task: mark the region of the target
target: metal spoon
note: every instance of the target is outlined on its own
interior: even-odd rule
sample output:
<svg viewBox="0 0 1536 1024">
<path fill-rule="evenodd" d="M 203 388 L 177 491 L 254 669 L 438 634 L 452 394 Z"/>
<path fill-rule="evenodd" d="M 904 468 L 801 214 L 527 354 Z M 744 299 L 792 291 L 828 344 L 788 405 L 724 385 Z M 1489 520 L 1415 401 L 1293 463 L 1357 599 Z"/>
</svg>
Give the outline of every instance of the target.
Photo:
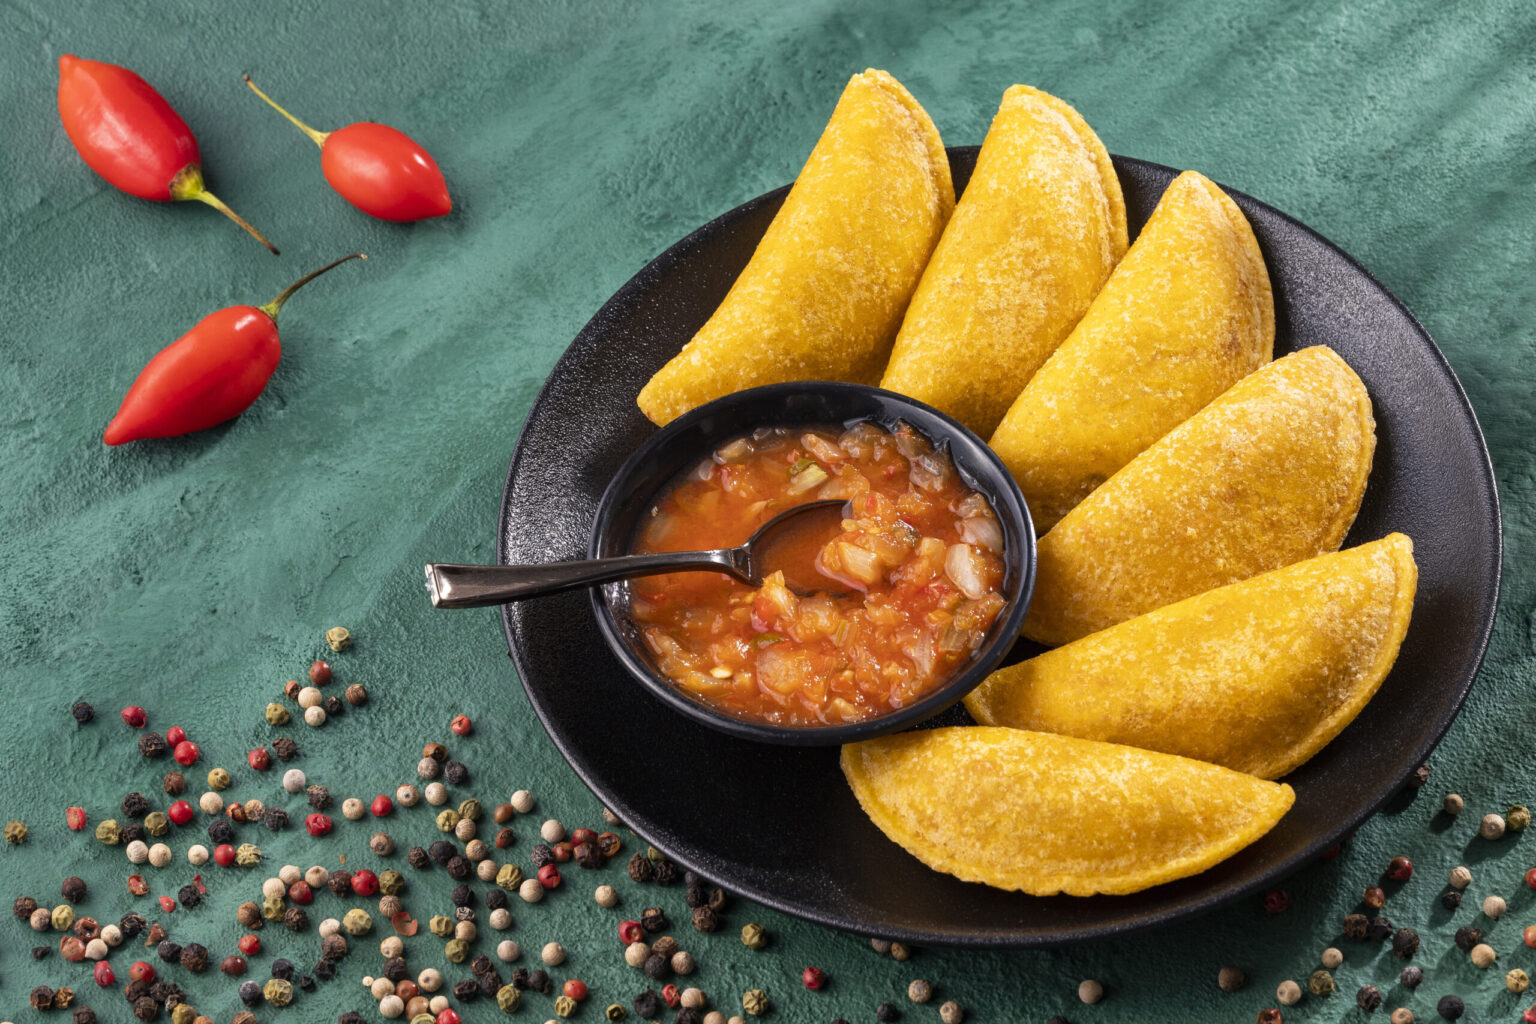
<svg viewBox="0 0 1536 1024">
<path fill-rule="evenodd" d="M 760 586 L 768 572 L 783 571 L 789 588 L 802 595 L 819 591 L 838 592 L 832 580 L 816 571 L 808 556 L 838 532 L 846 503 L 842 498 L 811 502 L 788 509 L 766 522 L 741 547 L 703 551 L 654 553 L 535 565 L 495 566 L 431 563 L 425 566 L 426 584 L 434 608 L 462 608 L 501 604 L 578 587 L 633 577 L 693 570 L 724 572 L 752 586 Z"/>
</svg>

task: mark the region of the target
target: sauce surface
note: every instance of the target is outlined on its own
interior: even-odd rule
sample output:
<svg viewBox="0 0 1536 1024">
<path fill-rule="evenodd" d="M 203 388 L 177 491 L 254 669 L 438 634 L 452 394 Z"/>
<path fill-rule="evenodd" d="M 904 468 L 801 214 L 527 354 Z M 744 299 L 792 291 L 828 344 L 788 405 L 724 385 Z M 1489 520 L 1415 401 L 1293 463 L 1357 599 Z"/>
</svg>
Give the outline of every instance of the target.
<svg viewBox="0 0 1536 1024">
<path fill-rule="evenodd" d="M 868 422 L 847 427 L 767 427 L 724 444 L 669 486 L 643 519 L 633 547 L 638 553 L 734 547 L 743 543 L 767 520 L 798 504 L 835 497 L 849 501 L 840 529 L 833 537 L 795 538 L 798 544 L 814 544 L 821 588 L 810 594 L 791 591 L 782 572 L 772 572 L 758 589 L 718 573 L 681 573 L 631 580 L 630 614 L 661 672 L 686 693 L 732 716 L 786 726 L 832 725 L 862 720 L 910 705 L 945 682 L 969 660 L 1004 607 L 1003 533 L 986 498 L 966 485 L 945 453 L 903 423 L 892 433 Z"/>
</svg>

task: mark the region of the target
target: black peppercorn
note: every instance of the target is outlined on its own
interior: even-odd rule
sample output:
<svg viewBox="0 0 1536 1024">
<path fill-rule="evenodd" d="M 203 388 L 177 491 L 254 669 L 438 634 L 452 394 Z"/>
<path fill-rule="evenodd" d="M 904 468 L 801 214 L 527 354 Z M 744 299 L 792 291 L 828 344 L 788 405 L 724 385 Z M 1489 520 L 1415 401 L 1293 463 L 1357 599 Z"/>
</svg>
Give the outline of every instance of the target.
<svg viewBox="0 0 1536 1024">
<path fill-rule="evenodd" d="M 1455 945 L 1464 952 L 1468 952 L 1482 941 L 1482 933 L 1480 929 L 1472 926 L 1464 926 L 1457 929 L 1454 936 Z"/>
<path fill-rule="evenodd" d="M 186 782 L 184 775 L 178 771 L 173 770 L 165 773 L 162 780 L 162 788 L 164 793 L 171 796 L 179 796 L 185 792 Z"/>
<path fill-rule="evenodd" d="M 497 849 L 508 849 L 515 841 L 515 836 L 512 829 L 508 828 L 502 828 L 496 834 L 494 840 L 494 844 Z"/>
<path fill-rule="evenodd" d="M 334 717 L 342 715 L 346 711 L 346 706 L 340 698 L 335 696 L 327 696 L 323 700 L 321 705 L 328 717 Z"/>
<path fill-rule="evenodd" d="M 1396 931 L 1392 938 L 1392 954 L 1399 959 L 1411 959 L 1418 950 L 1420 945 L 1420 936 L 1414 931 L 1407 928 L 1401 928 Z"/>
<path fill-rule="evenodd" d="M 322 981 L 328 981 L 335 977 L 336 969 L 336 965 L 330 958 L 323 958 L 316 963 L 312 969 L 314 976 Z"/>
<path fill-rule="evenodd" d="M 17 897 L 13 904 L 13 914 L 18 920 L 27 921 L 38 907 L 36 900 L 30 897 Z"/>
<path fill-rule="evenodd" d="M 93 1009 L 88 1006 L 82 1006 L 74 1009 L 72 1015 L 72 1024 L 97 1024 L 97 1018 Z"/>
<path fill-rule="evenodd" d="M 675 864 L 665 859 L 659 859 L 653 863 L 654 874 L 653 879 L 656 884 L 666 886 L 673 884 L 679 879 L 679 872 Z"/>
<path fill-rule="evenodd" d="M 1430 777 L 1430 766 L 1426 763 L 1417 767 L 1409 779 L 1409 785 L 1415 789 L 1421 788 L 1426 785 Z"/>
<path fill-rule="evenodd" d="M 276 958 L 272 963 L 270 969 L 271 977 L 283 980 L 291 980 L 295 972 L 295 968 L 292 962 L 285 958 Z"/>
<path fill-rule="evenodd" d="M 133 1010 L 135 1018 L 144 1022 L 151 1022 L 157 1020 L 160 1014 L 159 1004 L 151 997 L 145 996 L 134 1003 Z"/>
<path fill-rule="evenodd" d="M 671 967 L 668 958 L 657 953 L 651 953 L 644 962 L 643 970 L 647 977 L 659 981 L 664 980 L 671 975 Z"/>
<path fill-rule="evenodd" d="M 248 1006 L 254 1006 L 260 1004 L 263 998 L 261 986 L 254 981 L 245 981 L 239 986 L 238 995 L 242 1003 Z"/>
<path fill-rule="evenodd" d="M 1460 907 L 1462 900 L 1462 894 L 1459 890 L 1450 889 L 1441 894 L 1440 900 L 1442 907 L 1449 911 L 1454 911 Z"/>
<path fill-rule="evenodd" d="M 394 957 L 386 960 L 384 965 L 383 974 L 389 981 L 398 983 L 408 977 L 408 970 L 405 959 L 401 957 Z"/>
<path fill-rule="evenodd" d="M 715 887 L 709 893 L 707 906 L 718 914 L 724 909 L 727 900 L 727 896 L 723 888 Z"/>
<path fill-rule="evenodd" d="M 432 861 L 426 849 L 419 846 L 413 846 L 407 852 L 407 861 L 413 868 L 420 869 L 426 868 Z"/>
<path fill-rule="evenodd" d="M 143 735 L 138 742 L 140 753 L 144 756 L 150 758 L 157 758 L 165 755 L 168 751 L 168 746 L 162 734 L 150 732 Z"/>
<path fill-rule="evenodd" d="M 140 792 L 131 792 L 123 798 L 120 807 L 121 812 L 126 819 L 141 819 L 150 811 L 150 806 L 146 798 Z"/>
<path fill-rule="evenodd" d="M 680 947 L 676 940 L 670 936 L 664 936 L 656 941 L 651 945 L 652 952 L 667 958 L 668 960 L 678 952 Z"/>
<path fill-rule="evenodd" d="M 658 907 L 650 907 L 642 911 L 640 918 L 641 927 L 646 933 L 655 934 L 667 929 L 669 922 L 663 910 Z"/>
<path fill-rule="evenodd" d="M 178 890 L 178 900 L 184 908 L 191 909 L 197 907 L 202 899 L 202 895 L 197 886 L 189 883 Z"/>
<path fill-rule="evenodd" d="M 314 811 L 323 811 L 331 805 L 332 799 L 327 786 L 320 785 L 308 785 L 305 792 L 308 804 Z"/>
<path fill-rule="evenodd" d="M 61 886 L 61 893 L 66 902 L 76 903 L 85 899 L 88 891 L 87 886 L 83 879 L 75 876 L 65 878 Z"/>
<path fill-rule="evenodd" d="M 91 704 L 87 702 L 82 701 L 74 703 L 71 709 L 71 713 L 76 722 L 82 725 L 91 721 L 94 716 L 94 710 Z"/>
<path fill-rule="evenodd" d="M 338 1019 L 338 1024 L 365 1024 L 365 1019 L 360 1012 L 354 1010 L 342 1013 Z"/>
<path fill-rule="evenodd" d="M 541 843 L 533 846 L 529 852 L 530 861 L 535 868 L 540 868 L 555 863 L 555 856 L 552 849 L 549 845 Z"/>
<path fill-rule="evenodd" d="M 644 990 L 635 997 L 632 1004 L 636 1015 L 641 1018 L 650 1019 L 658 1017 L 661 1012 L 661 1000 L 653 990 Z"/>
<path fill-rule="evenodd" d="M 298 987 L 303 991 L 308 992 L 312 992 L 317 988 L 315 978 L 307 975 L 300 977 L 297 983 Z"/>
<path fill-rule="evenodd" d="M 440 865 L 445 865 L 455 856 L 460 852 L 453 843 L 444 840 L 440 840 L 430 844 L 429 853 L 432 859 Z"/>
<path fill-rule="evenodd" d="M 692 912 L 692 923 L 695 929 L 704 933 L 710 933 L 716 931 L 719 926 L 718 917 L 714 911 L 706 905 L 695 908 Z"/>
<path fill-rule="evenodd" d="M 146 841 L 146 829 L 141 821 L 128 821 L 120 828 L 120 840 L 125 846 L 135 841 Z"/>
<path fill-rule="evenodd" d="M 120 919 L 118 926 L 121 933 L 125 939 L 131 939 L 142 933 L 147 926 L 147 920 L 136 912 L 130 912 Z"/>
<path fill-rule="evenodd" d="M 1389 940 L 1393 934 L 1394 928 L 1390 920 L 1384 916 L 1370 918 L 1367 928 L 1367 937 L 1370 941 L 1381 942 Z"/>
<path fill-rule="evenodd" d="M 264 826 L 271 831 L 279 831 L 288 827 L 290 821 L 286 810 L 273 806 L 268 806 L 263 811 L 261 820 Z"/>
<path fill-rule="evenodd" d="M 1351 914 L 1344 917 L 1343 932 L 1345 938 L 1358 941 L 1365 939 L 1368 928 L 1368 921 L 1364 914 Z"/>
<path fill-rule="evenodd" d="M 456 921 L 470 921 L 475 920 L 475 910 L 470 906 L 455 907 L 453 916 Z"/>
<path fill-rule="evenodd" d="M 220 818 L 211 822 L 206 830 L 209 840 L 216 845 L 227 844 L 233 844 L 235 837 L 235 832 L 232 824 L 228 819 Z"/>
<path fill-rule="evenodd" d="M 1460 1019 L 1465 1011 L 1464 1001 L 1456 995 L 1446 995 L 1439 1000 L 1436 1008 L 1439 1015 L 1445 1020 L 1454 1021 Z"/>
<path fill-rule="evenodd" d="M 131 980 L 124 986 L 124 998 L 131 1005 L 141 998 L 149 994 L 150 983 L 140 980 Z"/>
<path fill-rule="evenodd" d="M 157 947 L 157 953 L 161 960 L 169 964 L 178 964 L 181 958 L 182 946 L 168 939 L 159 943 Z"/>
<path fill-rule="evenodd" d="M 685 1007 L 679 1010 L 674 1020 L 674 1024 L 702 1024 L 702 1015 L 701 1011 L 695 1008 Z"/>
<path fill-rule="evenodd" d="M 574 849 L 574 858 L 579 867 L 590 869 L 600 868 L 605 864 L 605 858 L 593 843 L 580 843 Z"/>
<path fill-rule="evenodd" d="M 879 1021 L 884 1022 L 892 1022 L 900 1019 L 900 1011 L 891 1003 L 885 1002 L 880 1004 L 876 1008 L 876 1016 Z"/>
<path fill-rule="evenodd" d="M 1422 968 L 1416 965 L 1411 965 L 1404 968 L 1400 974 L 1399 981 L 1402 986 L 1410 990 L 1416 989 L 1423 979 L 1424 975 Z"/>
<path fill-rule="evenodd" d="M 469 774 L 465 765 L 457 761 L 448 761 L 444 764 L 442 773 L 445 783 L 452 785 L 462 785 L 468 782 Z"/>
<path fill-rule="evenodd" d="M 349 947 L 346 938 L 338 932 L 325 936 L 322 940 L 321 958 L 327 961 L 339 961 L 347 955 Z"/>
<path fill-rule="evenodd" d="M 477 977 L 476 982 L 479 990 L 479 994 L 488 998 L 493 998 L 502 986 L 501 980 L 493 970 L 491 973 Z"/>
<path fill-rule="evenodd" d="M 450 877 L 456 880 L 463 880 L 469 878 L 473 872 L 472 864 L 467 858 L 461 855 L 456 855 L 447 862 L 445 869 Z"/>
<path fill-rule="evenodd" d="M 183 947 L 180 960 L 181 966 L 194 973 L 200 973 L 205 970 L 208 964 L 209 954 L 207 948 L 201 944 L 193 942 Z"/>
<path fill-rule="evenodd" d="M 298 752 L 298 745 L 294 740 L 288 737 L 277 737 L 271 744 L 273 752 L 279 759 L 286 762 L 296 756 Z"/>
<path fill-rule="evenodd" d="M 331 893 L 344 897 L 352 894 L 351 873 L 345 870 L 335 870 L 330 873 L 326 884 Z"/>
<path fill-rule="evenodd" d="M 511 976 L 510 983 L 513 987 L 520 990 L 526 990 L 529 986 L 529 973 L 528 969 L 519 967 L 514 969 Z"/>
<path fill-rule="evenodd" d="M 456 983 L 452 990 L 454 997 L 462 1001 L 472 1000 L 479 995 L 479 985 L 474 979 L 463 979 Z"/>
<path fill-rule="evenodd" d="M 1382 997 L 1380 990 L 1376 986 L 1367 984 L 1357 991 L 1356 998 L 1357 1005 L 1363 1010 L 1368 1013 L 1374 1012 L 1381 1005 Z"/>
<path fill-rule="evenodd" d="M 528 987 L 534 991 L 547 995 L 553 987 L 547 972 L 541 969 L 535 969 L 530 972 L 528 979 Z"/>
<path fill-rule="evenodd" d="M 450 894 L 450 899 L 454 906 L 460 907 L 469 905 L 473 899 L 473 893 L 467 885 L 459 885 L 454 887 Z"/>
<path fill-rule="evenodd" d="M 41 960 L 48 956 L 52 951 L 52 947 L 46 946 L 39 946 L 31 948 L 31 956 L 33 960 Z"/>
<path fill-rule="evenodd" d="M 290 906 L 283 913 L 283 923 L 288 930 L 295 933 L 301 933 L 308 930 L 309 922 L 306 912 L 300 906 Z"/>
<path fill-rule="evenodd" d="M 489 910 L 503 909 L 508 906 L 508 897 L 505 891 L 498 888 L 492 888 L 485 893 L 484 900 L 485 907 Z"/>
<path fill-rule="evenodd" d="M 685 903 L 691 910 L 708 905 L 708 891 L 702 883 L 690 883 L 685 894 Z"/>
</svg>

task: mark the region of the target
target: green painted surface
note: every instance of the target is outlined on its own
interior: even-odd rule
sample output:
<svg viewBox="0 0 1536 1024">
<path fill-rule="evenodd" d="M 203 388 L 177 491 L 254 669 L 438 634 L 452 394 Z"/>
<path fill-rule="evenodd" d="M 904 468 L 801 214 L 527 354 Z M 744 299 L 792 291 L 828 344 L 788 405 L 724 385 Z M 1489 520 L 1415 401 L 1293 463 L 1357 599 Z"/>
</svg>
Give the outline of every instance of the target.
<svg viewBox="0 0 1536 1024">
<path fill-rule="evenodd" d="M 1113 151 L 1200 170 L 1303 219 L 1353 253 L 1420 316 L 1460 374 L 1487 432 L 1504 502 L 1507 555 L 1503 601 L 1489 660 L 1465 710 L 1436 754 L 1430 789 L 1372 821 L 1340 858 L 1290 879 L 1291 911 L 1271 919 L 1252 901 L 1154 934 L 1056 952 L 965 954 L 926 950 L 905 965 L 877 958 L 865 943 L 737 903 L 717 936 L 676 930 L 702 966 L 693 980 L 728 1010 L 747 986 L 767 987 L 779 1021 L 869 1020 L 914 977 L 927 977 L 978 1021 L 1252 1021 L 1284 977 L 1304 980 L 1362 889 L 1400 851 L 1420 866 L 1388 913 L 1423 933 L 1426 985 L 1411 997 L 1392 985 L 1400 965 L 1381 949 L 1346 943 L 1339 995 L 1286 1010 L 1287 1020 L 1357 1020 L 1349 993 L 1371 981 L 1426 1021 L 1441 993 L 1466 996 L 1470 1020 L 1513 1019 L 1528 1001 L 1503 992 L 1503 969 L 1536 965 L 1518 933 L 1536 914 L 1519 874 L 1534 861 L 1536 836 L 1485 844 L 1471 838 L 1478 813 L 1536 799 L 1532 668 L 1536 661 L 1536 445 L 1532 445 L 1536 301 L 1528 266 L 1536 225 L 1536 11 L 1523 2 L 1315 4 L 962 5 L 500 3 L 464 0 L 387 13 L 341 4 L 60 4 L 7 0 L 0 16 L 0 291 L 7 313 L 0 350 L 0 695 L 0 817 L 28 820 L 32 841 L 0 852 L 1 895 L 55 900 L 63 873 L 83 874 L 94 889 L 80 909 L 108 921 L 129 910 L 124 857 L 62 827 L 63 807 L 80 802 L 100 821 L 130 788 L 157 796 L 161 765 L 142 762 L 115 710 L 129 701 L 149 707 L 154 727 L 185 723 L 213 764 L 236 772 L 235 796 L 279 800 L 278 776 L 243 769 L 244 750 L 273 736 L 261 708 L 320 651 L 325 626 L 350 625 L 359 643 L 336 660 L 340 681 L 364 681 L 375 701 L 318 731 L 292 726 L 310 780 L 365 799 L 410 778 L 418 749 L 462 709 L 481 724 L 457 744 L 484 799 L 530 787 L 544 816 L 593 825 L 599 810 L 545 739 L 512 676 L 494 612 L 432 613 L 418 585 L 423 560 L 490 558 L 502 476 L 523 415 L 562 348 L 606 297 L 656 253 L 703 221 L 793 176 L 848 75 L 872 64 L 893 71 L 927 106 L 950 144 L 978 143 L 1005 86 L 1028 81 L 1073 101 Z M 211 309 L 266 300 L 304 270 L 356 248 L 373 256 L 313 285 L 284 311 L 285 358 L 265 396 L 239 422 L 190 439 L 105 450 L 98 435 L 143 361 Z M 55 60 L 62 51 L 131 65 L 158 86 L 200 135 L 210 186 L 284 249 L 275 259 L 209 209 L 144 203 L 108 189 L 73 154 L 54 113 Z M 369 117 L 406 129 L 437 155 L 457 201 L 451 218 L 410 228 L 369 221 L 325 188 L 312 144 L 243 88 L 243 71 L 317 128 Z M 580 1020 L 641 988 L 619 957 L 614 912 L 591 902 L 593 884 L 614 881 L 631 915 L 650 897 L 615 868 L 568 872 L 568 888 L 535 907 L 515 906 L 513 937 L 529 951 L 558 938 L 594 994 Z M 0 920 L 0 1020 L 44 1019 L 25 1005 L 33 984 L 70 984 L 108 1020 L 130 1019 L 119 996 L 95 990 L 84 967 L 26 956 L 40 935 Z M 268 873 L 210 869 L 207 905 L 169 918 L 174 938 L 231 952 L 234 908 Z M 260 1019 L 324 1020 L 371 1003 L 357 980 L 380 969 L 373 941 L 362 941 L 334 983 Z M 365 826 L 343 822 L 319 845 L 296 830 L 259 839 L 270 864 L 368 863 Z M 170 970 L 198 1006 L 226 1022 L 238 1005 L 229 979 Z M 1461 923 L 1481 923 L 1501 960 L 1480 973 L 1449 942 Z M 447 906 L 447 880 L 437 871 L 413 881 L 406 904 L 422 919 Z M 311 963 L 319 942 L 268 928 L 256 978 L 275 954 Z M 1450 915 L 1436 903 L 1446 870 L 1461 861 L 1476 875 L 1465 909 Z M 433 837 L 424 806 L 386 823 L 403 846 Z M 189 880 L 181 835 L 174 867 L 148 871 L 158 896 Z M 734 932 L 755 918 L 776 936 L 769 952 L 749 954 Z M 1464 793 L 1469 812 L 1449 827 L 1434 815 L 1445 789 Z M 444 966 L 436 939 L 409 940 L 410 967 Z M 1229 996 L 1214 984 L 1222 963 L 1245 966 L 1251 985 Z M 1475 906 L 1493 891 L 1509 896 L 1512 913 L 1494 925 Z M 98 722 L 77 731 L 66 710 L 77 697 L 97 703 Z M 796 979 L 814 962 L 834 980 L 813 996 Z M 1077 981 L 1102 978 L 1106 1001 L 1079 1006 Z M 316 921 L 346 906 L 328 895 L 310 908 Z M 549 1000 L 534 997 L 521 1019 L 549 1017 Z M 532 844 L 535 823 L 519 822 L 519 851 Z M 936 1021 L 937 1001 L 902 1019 Z M 680 889 L 659 900 L 681 917 Z M 497 1014 L 481 1001 L 465 1019 Z"/>
</svg>

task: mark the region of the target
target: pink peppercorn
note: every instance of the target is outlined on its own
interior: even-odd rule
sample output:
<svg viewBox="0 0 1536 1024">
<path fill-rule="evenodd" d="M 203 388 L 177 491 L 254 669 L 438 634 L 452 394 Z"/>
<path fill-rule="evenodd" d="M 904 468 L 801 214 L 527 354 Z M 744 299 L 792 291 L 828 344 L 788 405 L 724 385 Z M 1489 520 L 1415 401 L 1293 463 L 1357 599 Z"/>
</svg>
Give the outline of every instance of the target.
<svg viewBox="0 0 1536 1024">
<path fill-rule="evenodd" d="M 310 813 L 305 820 L 305 826 L 307 831 L 311 836 L 320 837 L 327 835 L 332 831 L 333 821 L 331 817 L 318 813 Z"/>
<path fill-rule="evenodd" d="M 192 820 L 194 813 L 191 804 L 185 800 L 177 800 L 170 805 L 166 812 L 171 821 L 178 825 L 186 825 Z"/>
<path fill-rule="evenodd" d="M 254 934 L 248 933 L 239 939 L 237 945 L 241 953 L 247 956 L 251 956 L 259 954 L 262 948 L 260 937 Z"/>
<path fill-rule="evenodd" d="M 802 973 L 802 982 L 805 988 L 812 991 L 818 991 L 823 988 L 826 982 L 826 976 L 823 970 L 814 966 L 808 966 Z"/>
<path fill-rule="evenodd" d="M 626 946 L 642 940 L 643 936 L 643 930 L 638 920 L 625 920 L 620 922 L 618 928 L 619 940 Z"/>
<path fill-rule="evenodd" d="M 662 988 L 661 995 L 664 1001 L 669 1008 L 676 1008 L 680 1002 L 680 993 L 676 985 L 669 983 Z"/>
<path fill-rule="evenodd" d="M 561 875 L 557 867 L 553 864 L 546 864 L 537 871 L 537 879 L 546 890 L 558 887 L 561 883 Z"/>
<path fill-rule="evenodd" d="M 326 661 L 314 661 L 309 670 L 309 678 L 315 685 L 323 685 L 331 681 L 332 675 L 331 667 Z"/>
<path fill-rule="evenodd" d="M 147 714 L 144 708 L 139 706 L 126 706 L 121 712 L 121 719 L 129 726 L 136 729 L 143 728 L 147 723 Z"/>
<path fill-rule="evenodd" d="M 564 995 L 578 1002 L 585 1000 L 588 994 L 588 988 L 586 984 L 578 979 L 569 979 L 564 983 L 563 990 Z"/>
<path fill-rule="evenodd" d="M 1533 1006 L 1523 1011 L 1522 1020 L 1527 1024 L 1536 1024 L 1536 1006 Z"/>
<path fill-rule="evenodd" d="M 271 764 L 271 756 L 266 747 L 258 747 L 249 751 L 247 757 L 248 763 L 252 769 L 259 771 L 265 771 L 269 769 Z"/>
<path fill-rule="evenodd" d="M 1407 882 L 1412 876 L 1414 868 L 1412 862 L 1404 856 L 1397 856 L 1390 861 L 1385 875 L 1391 880 L 1401 882 Z"/>
<path fill-rule="evenodd" d="M 472 731 L 472 723 L 468 716 L 460 714 L 451 719 L 450 730 L 460 737 L 469 735 Z"/>
<path fill-rule="evenodd" d="M 129 969 L 129 976 L 131 980 L 152 983 L 156 977 L 156 973 L 152 965 L 141 960 L 133 963 Z"/>
<path fill-rule="evenodd" d="M 361 896 L 370 896 L 377 892 L 379 887 L 379 880 L 375 873 L 367 869 L 361 869 L 353 873 L 351 880 L 351 886 L 354 893 Z"/>
<path fill-rule="evenodd" d="M 303 880 L 298 880 L 288 887 L 288 899 L 297 905 L 310 905 L 313 900 L 313 892 L 311 886 Z"/>
<path fill-rule="evenodd" d="M 1532 868 L 1526 872 L 1524 877 L 1526 885 L 1532 889 L 1536 889 L 1536 868 Z"/>
<path fill-rule="evenodd" d="M 93 970 L 93 978 L 100 987 L 111 987 L 115 982 L 115 976 L 110 964 L 105 959 L 97 962 Z"/>
<path fill-rule="evenodd" d="M 131 895 L 138 896 L 147 894 L 149 891 L 149 886 L 142 874 L 134 874 L 127 877 L 126 884 Z"/>
<path fill-rule="evenodd" d="M 574 852 L 574 847 L 570 842 L 562 841 L 554 844 L 551 848 L 552 853 L 558 862 L 567 862 L 572 859 Z"/>
<path fill-rule="evenodd" d="M 236 852 L 234 847 L 229 844 L 218 844 L 213 851 L 213 859 L 218 866 L 225 867 L 232 866 L 236 860 Z"/>
<path fill-rule="evenodd" d="M 1529 947 L 1536 948 L 1536 925 L 1530 925 L 1524 929 L 1522 935 L 1524 943 Z"/>
<path fill-rule="evenodd" d="M 172 726 L 166 730 L 164 737 L 168 745 L 173 747 L 177 744 L 186 740 L 187 737 L 184 728 L 179 726 Z"/>
<path fill-rule="evenodd" d="M 1289 895 L 1284 889 L 1274 888 L 1265 893 L 1263 900 L 1264 909 L 1271 914 L 1277 914 L 1285 912 L 1289 906 Z"/>
<path fill-rule="evenodd" d="M 66 822 L 69 829 L 75 831 L 79 831 L 83 829 L 87 822 L 87 815 L 82 807 L 75 806 L 66 809 Z"/>
<path fill-rule="evenodd" d="M 200 757 L 200 749 L 193 741 L 183 740 L 174 745 L 173 752 L 173 758 L 183 766 L 189 766 L 195 763 Z"/>
<path fill-rule="evenodd" d="M 461 1017 L 451 1008 L 445 1008 L 436 1015 L 435 1024 L 462 1024 Z"/>
<path fill-rule="evenodd" d="M 171 913 L 175 912 L 177 905 L 175 898 L 168 896 L 160 896 L 159 903 L 163 913 Z"/>
<path fill-rule="evenodd" d="M 371 805 L 371 813 L 377 817 L 384 817 L 390 815 L 393 810 L 393 803 L 389 797 L 381 794 L 375 797 Z"/>
<path fill-rule="evenodd" d="M 585 843 L 595 843 L 597 839 L 597 835 L 594 830 L 585 828 L 578 828 L 573 831 L 569 840 L 573 849 Z"/>
</svg>

